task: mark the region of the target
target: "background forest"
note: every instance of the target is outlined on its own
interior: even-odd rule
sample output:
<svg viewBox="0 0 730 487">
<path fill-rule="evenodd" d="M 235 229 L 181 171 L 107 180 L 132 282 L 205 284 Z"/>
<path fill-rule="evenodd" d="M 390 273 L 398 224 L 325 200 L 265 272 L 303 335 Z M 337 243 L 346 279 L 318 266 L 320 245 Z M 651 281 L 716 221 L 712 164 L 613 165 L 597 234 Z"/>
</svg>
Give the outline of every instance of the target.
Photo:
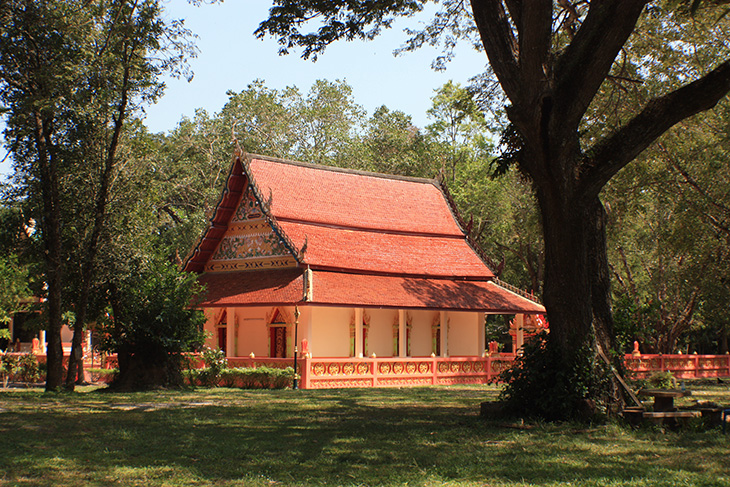
<svg viewBox="0 0 730 487">
<path fill-rule="evenodd" d="M 247 151 L 277 157 L 378 172 L 442 179 L 456 202 L 471 234 L 491 258 L 490 266 L 503 280 L 540 294 L 544 269 L 539 217 L 529 182 L 515 168 L 499 171 L 498 157 L 504 147 L 499 138 L 506 124 L 503 95 L 483 76 L 463 84 L 448 82 L 433 95 L 427 127 L 413 126 L 411 115 L 382 106 L 370 115 L 353 98 L 351 87 L 341 80 L 320 80 L 310 87 L 268 88 L 264 79 L 228 94 L 228 102 L 215 114 L 201 110 L 166 133 L 149 133 L 139 110 L 160 96 L 163 86 L 156 77 L 163 71 L 185 76 L 184 59 L 191 48 L 189 34 L 177 24 L 160 25 L 151 10 L 146 20 L 129 13 L 137 32 L 108 31 L 109 47 L 104 53 L 80 51 L 77 66 L 92 65 L 97 71 L 118 62 L 107 55 L 129 60 L 127 71 L 113 72 L 104 80 L 79 72 L 63 72 L 67 79 L 85 78 L 90 88 L 81 103 L 69 103 L 53 130 L 58 153 L 64 155 L 58 169 L 58 207 L 65 218 L 58 229 L 65 250 L 58 265 L 64 269 L 63 319 L 73 325 L 80 296 L 86 296 L 84 324 L 99 318 L 131 278 L 147 279 L 166 263 L 181 263 L 195 243 L 217 203 L 236 144 Z M 725 98 L 715 109 L 681 122 L 610 181 L 601 196 L 606 206 L 616 334 L 624 352 L 638 339 L 643 352 L 727 353 L 730 327 L 730 105 Z M 655 80 L 683 82 L 705 71 L 709 63 L 722 52 L 728 18 L 673 16 L 658 8 L 642 20 L 614 76 L 609 77 L 589 113 L 592 130 L 610 130 L 660 88 Z M 44 195 L 33 146 L 18 113 L 7 112 L 6 144 L 14 158 L 14 177 L 4 186 L 0 217 L 0 321 L 18 309 L 18 297 L 44 294 L 43 261 L 49 250 L 43 247 Z M 168 53 L 162 62 L 135 65 L 132 39 L 151 51 Z M 653 45 L 673 35 L 684 40 L 657 57 Z M 491 338 L 506 341 L 504 323 L 490 323 Z M 170 42 L 160 45 L 161 31 Z M 6 90 L 5 105 L 13 100 Z"/>
</svg>

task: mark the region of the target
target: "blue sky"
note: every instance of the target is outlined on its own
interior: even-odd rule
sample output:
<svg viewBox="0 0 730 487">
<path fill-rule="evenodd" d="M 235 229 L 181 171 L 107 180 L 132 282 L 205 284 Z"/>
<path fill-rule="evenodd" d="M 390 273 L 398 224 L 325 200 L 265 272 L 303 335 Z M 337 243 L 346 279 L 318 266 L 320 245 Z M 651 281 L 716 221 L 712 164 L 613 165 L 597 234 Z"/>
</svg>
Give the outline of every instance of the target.
<svg viewBox="0 0 730 487">
<path fill-rule="evenodd" d="M 343 80 L 353 87 L 354 100 L 372 114 L 377 107 L 385 105 L 392 110 L 400 110 L 412 116 L 415 125 L 422 127 L 429 123 L 426 114 L 435 90 L 450 79 L 463 84 L 484 69 L 487 57 L 465 44 L 458 49 L 456 58 L 444 72 L 434 72 L 429 65 L 439 52 L 429 48 L 395 57 L 391 54 L 407 37 L 402 31 L 404 26 L 419 27 L 419 19 L 401 21 L 374 41 L 366 42 L 340 42 L 329 47 L 317 62 L 302 60 L 297 53 L 279 57 L 275 39 L 258 40 L 252 35 L 259 23 L 267 17 L 270 2 L 261 0 L 227 0 L 222 4 L 193 7 L 184 0 L 169 0 L 165 3 L 168 17 L 185 19 L 185 25 L 200 37 L 196 41 L 200 53 L 190 63 L 195 76 L 192 82 L 168 78 L 165 94 L 155 105 L 146 107 L 146 124 L 152 132 L 167 132 L 173 129 L 183 116 L 193 117 L 196 108 L 203 108 L 212 113 L 218 112 L 226 102 L 228 90 L 241 91 L 255 79 L 263 79 L 268 87 L 278 89 L 295 85 L 303 92 L 307 92 L 316 79 Z M 7 162 L 0 165 L 0 173 L 8 173 L 10 169 Z"/>
</svg>

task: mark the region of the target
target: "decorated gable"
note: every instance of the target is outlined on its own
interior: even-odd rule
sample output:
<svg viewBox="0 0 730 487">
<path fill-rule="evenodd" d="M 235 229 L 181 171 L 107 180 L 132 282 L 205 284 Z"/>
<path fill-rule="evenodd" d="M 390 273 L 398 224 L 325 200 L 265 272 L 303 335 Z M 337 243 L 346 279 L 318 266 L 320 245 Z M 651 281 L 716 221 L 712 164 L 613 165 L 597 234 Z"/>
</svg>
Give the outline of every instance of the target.
<svg viewBox="0 0 730 487">
<path fill-rule="evenodd" d="M 296 267 L 297 262 L 285 244 L 265 217 L 260 204 L 250 186 L 247 185 L 229 222 L 228 227 L 217 248 L 205 266 L 206 271 L 211 272 Z"/>
</svg>

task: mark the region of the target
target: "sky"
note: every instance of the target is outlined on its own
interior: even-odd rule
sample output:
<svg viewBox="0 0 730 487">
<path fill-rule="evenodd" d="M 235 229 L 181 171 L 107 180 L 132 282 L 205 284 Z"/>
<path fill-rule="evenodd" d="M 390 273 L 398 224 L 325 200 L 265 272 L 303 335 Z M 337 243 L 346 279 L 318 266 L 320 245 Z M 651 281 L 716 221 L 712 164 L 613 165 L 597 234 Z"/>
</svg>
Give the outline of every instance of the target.
<svg viewBox="0 0 730 487">
<path fill-rule="evenodd" d="M 485 69 L 486 57 L 465 44 L 459 47 L 455 60 L 451 62 L 444 73 L 431 70 L 431 63 L 439 53 L 436 49 L 428 48 L 394 57 L 393 50 L 401 45 L 407 37 L 402 30 L 405 26 L 416 28 L 430 17 L 397 22 L 394 27 L 373 41 L 338 42 L 328 47 L 316 62 L 301 59 L 298 52 L 279 57 L 275 38 L 256 39 L 253 34 L 259 23 L 266 19 L 271 2 L 263 0 L 226 0 L 223 4 L 192 6 L 185 0 L 165 0 L 166 16 L 171 19 L 184 19 L 186 27 L 197 34 L 198 57 L 189 62 L 195 77 L 190 83 L 183 79 L 167 78 L 165 94 L 156 104 L 145 108 L 145 123 L 151 132 L 167 132 L 173 129 L 183 117 L 192 117 L 198 108 L 204 108 L 211 114 L 219 112 L 228 99 L 226 91 L 242 91 L 256 79 L 263 79 L 267 87 L 275 89 L 296 86 L 305 94 L 316 79 L 343 80 L 353 87 L 353 100 L 365 108 L 370 116 L 380 105 L 411 115 L 416 126 L 423 127 L 430 123 L 426 114 L 435 90 L 450 80 L 463 84 Z M 0 174 L 9 174 L 10 163 L 6 161 L 0 165 Z"/>
</svg>

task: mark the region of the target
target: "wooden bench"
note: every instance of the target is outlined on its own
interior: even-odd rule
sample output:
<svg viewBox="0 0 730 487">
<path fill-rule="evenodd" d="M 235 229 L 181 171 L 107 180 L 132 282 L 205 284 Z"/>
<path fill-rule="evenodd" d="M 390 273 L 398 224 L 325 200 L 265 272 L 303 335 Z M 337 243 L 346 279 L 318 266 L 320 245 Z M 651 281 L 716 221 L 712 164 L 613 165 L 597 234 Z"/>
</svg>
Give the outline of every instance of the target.
<svg viewBox="0 0 730 487">
<path fill-rule="evenodd" d="M 642 416 L 647 419 L 654 419 L 677 418 L 686 418 L 701 417 L 701 411 L 691 410 L 684 410 L 682 411 L 656 411 L 658 412 L 650 411 L 644 412 Z"/>
<path fill-rule="evenodd" d="M 688 419 L 701 417 L 701 411 L 693 410 L 683 410 L 681 411 L 649 411 L 643 413 L 642 417 L 651 421 L 657 424 L 661 423 L 672 428 L 677 427 L 677 420 L 687 421 Z"/>
</svg>

